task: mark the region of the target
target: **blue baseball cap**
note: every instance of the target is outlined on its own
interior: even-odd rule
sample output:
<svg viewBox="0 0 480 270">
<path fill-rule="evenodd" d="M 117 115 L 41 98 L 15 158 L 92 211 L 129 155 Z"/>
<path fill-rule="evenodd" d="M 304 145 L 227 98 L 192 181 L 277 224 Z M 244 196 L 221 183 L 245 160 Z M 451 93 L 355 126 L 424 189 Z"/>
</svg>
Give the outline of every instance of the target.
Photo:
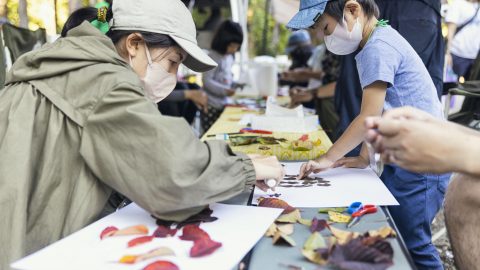
<svg viewBox="0 0 480 270">
<path fill-rule="evenodd" d="M 318 16 L 322 15 L 325 9 L 326 5 L 329 0 L 300 0 L 300 5 L 299 12 L 291 19 L 287 25 L 288 28 L 296 30 L 299 29 L 305 29 L 309 28 L 314 25 L 315 21 Z"/>
<path fill-rule="evenodd" d="M 300 31 L 296 31 L 291 34 L 288 40 L 287 48 L 285 50 L 286 54 L 290 54 L 293 51 L 300 46 L 310 45 L 311 43 L 311 39 L 309 33 L 305 30 L 298 30 Z"/>
</svg>

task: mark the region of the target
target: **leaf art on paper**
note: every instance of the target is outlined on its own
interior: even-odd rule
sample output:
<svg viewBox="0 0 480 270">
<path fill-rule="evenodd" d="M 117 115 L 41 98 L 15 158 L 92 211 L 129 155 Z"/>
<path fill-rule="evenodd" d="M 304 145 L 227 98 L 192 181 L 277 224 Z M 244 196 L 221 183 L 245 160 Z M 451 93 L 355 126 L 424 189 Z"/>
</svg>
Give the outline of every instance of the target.
<svg viewBox="0 0 480 270">
<path fill-rule="evenodd" d="M 200 257 L 212 254 L 215 251 L 222 246 L 222 243 L 214 241 L 210 238 L 209 234 L 202 229 L 197 225 L 189 224 L 191 225 L 186 225 L 183 229 L 183 234 L 179 238 L 186 241 L 193 241 L 194 244 L 190 251 L 190 257 Z"/>
<path fill-rule="evenodd" d="M 151 259 L 156 257 L 167 256 L 173 256 L 176 254 L 170 248 L 166 247 L 162 247 L 155 249 L 143 254 L 137 255 L 126 255 L 122 257 L 119 261 L 119 263 L 126 264 L 134 264 L 143 261 Z"/>
<path fill-rule="evenodd" d="M 351 218 L 351 216 L 347 215 L 332 211 L 330 211 L 328 212 L 329 218 L 329 220 L 333 222 L 340 223 L 346 223 L 350 222 Z"/>
<path fill-rule="evenodd" d="M 168 261 L 156 261 L 146 266 L 143 270 L 179 270 L 179 267 L 173 263 Z"/>
<path fill-rule="evenodd" d="M 170 227 L 175 224 L 176 224 L 175 228 L 180 229 L 185 226 L 189 224 L 195 224 L 199 225 L 202 223 L 207 223 L 216 221 L 219 218 L 212 216 L 213 212 L 213 210 L 212 210 L 207 206 L 206 208 L 199 213 L 192 216 L 183 221 L 178 223 L 174 221 L 163 220 L 161 219 L 156 218 L 156 224 L 160 226 Z"/>
<path fill-rule="evenodd" d="M 114 236 L 138 235 L 147 235 L 149 232 L 148 228 L 144 225 L 136 225 L 119 230 L 117 227 L 111 226 L 108 227 L 103 230 L 100 235 L 100 239 L 104 240 L 103 239 Z"/>
<path fill-rule="evenodd" d="M 259 198 L 258 199 L 258 206 L 262 207 L 275 208 L 283 209 L 282 215 L 283 214 L 288 214 L 296 210 L 298 210 L 297 209 L 291 206 L 286 202 L 280 199 L 276 198 L 267 198 L 261 197 Z"/>
<path fill-rule="evenodd" d="M 154 237 L 155 236 L 141 236 L 143 237 L 138 237 L 131 240 L 127 243 L 127 245 L 129 248 L 132 247 L 147 243 L 152 241 Z"/>
<path fill-rule="evenodd" d="M 279 187 L 290 188 L 300 188 L 317 186 L 322 187 L 327 187 L 331 186 L 331 185 L 330 181 L 320 177 L 312 177 L 308 176 L 302 179 L 298 179 L 298 175 L 286 175 L 282 181 L 280 182 Z"/>
<path fill-rule="evenodd" d="M 157 238 L 165 238 L 169 236 L 173 237 L 174 236 L 176 235 L 177 231 L 177 229 L 172 229 L 169 227 L 161 225 L 159 225 L 157 229 L 154 231 L 153 236 Z"/>
</svg>

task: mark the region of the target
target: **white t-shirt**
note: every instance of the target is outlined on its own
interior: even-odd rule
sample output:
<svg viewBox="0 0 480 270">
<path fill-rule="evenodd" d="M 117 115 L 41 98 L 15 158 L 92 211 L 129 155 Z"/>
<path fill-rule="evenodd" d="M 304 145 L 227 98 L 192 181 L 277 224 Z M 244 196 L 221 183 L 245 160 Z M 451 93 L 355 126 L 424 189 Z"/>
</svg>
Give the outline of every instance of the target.
<svg viewBox="0 0 480 270">
<path fill-rule="evenodd" d="M 314 71 L 320 71 L 323 69 L 322 64 L 322 62 L 325 56 L 326 50 L 326 48 L 324 44 L 322 44 L 317 46 L 314 50 L 312 55 L 309 59 L 307 63 L 308 66 Z M 322 80 L 314 79 L 313 78 L 309 80 L 308 89 L 312 89 L 321 87 L 323 83 L 322 84 Z"/>
<path fill-rule="evenodd" d="M 463 28 L 462 30 L 455 35 L 451 45 L 451 53 L 462 58 L 472 59 L 476 59 L 478 53 L 480 49 L 480 12 L 478 12 L 474 20 Z M 473 17 L 479 5 L 479 2 L 470 2 L 463 0 L 456 0 L 449 6 L 447 14 L 445 19 L 447 23 L 455 23 L 457 27 L 462 25 Z"/>
</svg>

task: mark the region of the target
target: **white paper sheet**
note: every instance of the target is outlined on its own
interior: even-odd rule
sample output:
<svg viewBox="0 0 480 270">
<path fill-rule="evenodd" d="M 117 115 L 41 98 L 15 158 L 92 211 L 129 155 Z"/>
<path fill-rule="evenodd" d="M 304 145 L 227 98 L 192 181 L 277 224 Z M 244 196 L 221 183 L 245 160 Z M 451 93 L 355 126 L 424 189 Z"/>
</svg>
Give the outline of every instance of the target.
<svg viewBox="0 0 480 270">
<path fill-rule="evenodd" d="M 100 234 L 107 226 L 115 226 L 121 228 L 135 225 L 144 224 L 148 226 L 151 235 L 156 228 L 154 219 L 146 212 L 136 205 L 132 204 L 117 212 L 100 220 L 81 230 L 31 255 L 12 264 L 12 268 L 21 270 L 119 270 L 142 269 L 150 263 L 156 260 L 165 260 L 173 262 L 181 269 L 220 269 L 231 270 L 238 263 L 263 235 L 267 229 L 283 210 L 268 208 L 228 205 L 222 204 L 212 204 L 213 216 L 219 217 L 216 222 L 202 224 L 201 228 L 208 232 L 212 239 L 222 243 L 222 247 L 212 254 L 201 258 L 190 258 L 188 254 L 193 244 L 191 241 L 182 241 L 177 237 L 183 233 L 179 231 L 175 237 L 165 238 L 155 238 L 152 242 L 127 249 L 127 242 L 139 236 L 131 236 L 113 237 L 102 240 L 98 239 Z M 176 256 L 161 257 L 132 265 L 128 265 L 116 263 L 123 255 L 143 253 L 163 246 L 168 247 L 175 251 Z"/>
<path fill-rule="evenodd" d="M 320 186 L 314 185 L 311 187 L 277 187 L 275 191 L 264 192 L 256 187 L 253 198 L 253 203 L 255 203 L 259 197 L 267 197 L 274 194 L 281 194 L 279 198 L 287 202 L 294 207 L 339 207 L 348 206 L 353 202 L 359 201 L 365 204 L 372 204 L 381 206 L 394 205 L 398 205 L 397 201 L 376 174 L 370 169 L 360 169 L 336 168 L 317 174 L 311 175 L 324 178 L 331 186 Z M 285 163 L 286 175 L 298 175 L 300 167 L 302 163 Z"/>
</svg>

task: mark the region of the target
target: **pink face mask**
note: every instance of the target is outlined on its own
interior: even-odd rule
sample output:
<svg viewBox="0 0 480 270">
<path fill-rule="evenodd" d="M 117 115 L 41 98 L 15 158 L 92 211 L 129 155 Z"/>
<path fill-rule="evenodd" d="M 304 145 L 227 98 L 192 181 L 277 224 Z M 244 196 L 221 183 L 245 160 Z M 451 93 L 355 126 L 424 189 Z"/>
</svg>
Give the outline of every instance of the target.
<svg viewBox="0 0 480 270">
<path fill-rule="evenodd" d="M 146 73 L 144 78 L 141 79 L 144 85 L 145 91 L 146 96 L 156 103 L 160 102 L 170 94 L 176 86 L 177 80 L 176 74 L 169 73 L 161 64 L 153 62 L 148 48 L 149 47 L 145 46 L 146 54 L 148 62 Z M 166 49 L 163 54 L 158 57 L 160 58 L 162 57 L 170 50 Z M 130 62 L 131 64 L 131 57 Z"/>
</svg>

